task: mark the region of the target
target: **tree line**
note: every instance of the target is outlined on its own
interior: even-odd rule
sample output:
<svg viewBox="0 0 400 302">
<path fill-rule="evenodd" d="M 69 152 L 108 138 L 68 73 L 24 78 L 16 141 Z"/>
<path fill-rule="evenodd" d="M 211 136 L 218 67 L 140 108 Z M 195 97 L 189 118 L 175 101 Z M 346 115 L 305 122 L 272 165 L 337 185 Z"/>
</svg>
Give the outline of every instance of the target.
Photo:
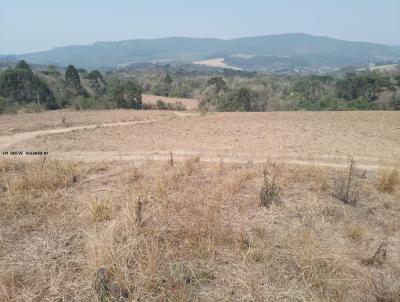
<svg viewBox="0 0 400 302">
<path fill-rule="evenodd" d="M 14 68 L 10 68 L 0 73 L 0 111 L 4 111 L 6 108 L 33 104 L 51 110 L 72 106 L 76 109 L 85 109 L 98 106 L 104 108 L 121 108 L 142 109 L 142 87 L 133 79 L 110 78 L 107 82 L 100 72 L 96 70 L 88 72 L 85 70 L 78 70 L 72 65 L 68 65 L 63 76 L 56 68 L 51 67 L 46 71 L 41 73 L 33 72 L 31 68 L 26 62 L 22 60 Z M 87 83 L 86 87 L 83 86 L 82 81 Z"/>
<path fill-rule="evenodd" d="M 108 109 L 119 108 L 142 109 L 183 110 L 183 106 L 173 106 L 160 102 L 154 105 L 143 104 L 142 93 L 146 93 L 161 96 L 188 98 L 195 98 L 199 100 L 199 109 L 203 111 L 226 111 L 329 110 L 366 110 L 381 109 L 400 110 L 400 68 L 389 72 L 373 71 L 356 71 L 339 74 L 323 75 L 271 75 L 242 71 L 213 69 L 188 65 L 173 65 L 149 66 L 111 70 L 103 73 L 97 70 L 88 71 L 84 69 L 78 69 L 71 65 L 64 70 L 54 66 L 47 66 L 45 70 L 34 70 L 24 61 L 20 61 L 16 66 L 0 72 L 0 111 L 4 112 L 6 107 L 33 106 L 48 109 L 57 109 L 67 107 L 72 107 L 78 110 L 85 109 Z"/>
</svg>

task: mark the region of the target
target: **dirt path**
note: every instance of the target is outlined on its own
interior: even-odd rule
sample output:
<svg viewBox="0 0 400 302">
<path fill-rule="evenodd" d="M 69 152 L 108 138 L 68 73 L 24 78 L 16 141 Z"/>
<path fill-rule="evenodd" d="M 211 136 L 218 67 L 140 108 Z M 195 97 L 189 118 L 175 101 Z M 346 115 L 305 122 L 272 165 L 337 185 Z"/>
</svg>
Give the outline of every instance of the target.
<svg viewBox="0 0 400 302">
<path fill-rule="evenodd" d="M 152 120 L 141 121 L 123 122 L 91 125 L 77 126 L 73 127 L 52 129 L 42 130 L 30 132 L 21 133 L 10 135 L 0 137 L 0 150 L 3 150 L 11 146 L 20 142 L 34 138 L 38 136 L 42 136 L 52 134 L 64 133 L 78 130 L 89 129 L 93 129 L 103 127 L 108 127 L 123 126 L 141 124 L 151 123 L 160 121 L 163 119 L 156 119 Z"/>
<path fill-rule="evenodd" d="M 168 152 L 163 151 L 143 152 L 121 152 L 117 151 L 91 152 L 78 151 L 64 152 L 51 152 L 51 158 L 61 160 L 69 159 L 87 162 L 106 161 L 132 161 L 138 164 L 142 164 L 147 161 L 169 161 L 172 153 L 173 161 L 183 161 L 191 157 L 198 157 L 203 162 L 218 163 L 218 162 L 238 164 L 262 164 L 269 160 L 276 162 L 280 162 L 289 164 L 304 165 L 312 165 L 324 167 L 339 168 L 344 168 L 348 166 L 348 158 L 344 157 L 334 157 L 325 155 L 321 155 L 316 157 L 300 157 L 297 155 L 281 155 L 271 154 L 265 157 L 259 156 L 255 157 L 254 154 L 236 154 L 232 155 L 212 154 L 208 154 L 196 152 L 190 152 L 179 150 Z M 354 157 L 359 169 L 371 171 L 376 171 L 385 164 L 380 158 L 366 157 Z"/>
</svg>

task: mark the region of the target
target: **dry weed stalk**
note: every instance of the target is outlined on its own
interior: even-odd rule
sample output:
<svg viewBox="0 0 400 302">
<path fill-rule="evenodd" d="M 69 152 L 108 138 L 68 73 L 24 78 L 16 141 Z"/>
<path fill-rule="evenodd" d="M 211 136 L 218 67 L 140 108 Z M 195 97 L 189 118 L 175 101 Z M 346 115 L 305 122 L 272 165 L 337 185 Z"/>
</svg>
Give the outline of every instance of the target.
<svg viewBox="0 0 400 302">
<path fill-rule="evenodd" d="M 174 167 L 174 160 L 172 152 L 170 152 L 170 158 L 169 162 L 171 167 Z"/>
<path fill-rule="evenodd" d="M 343 174 L 337 177 L 334 182 L 334 191 L 333 195 L 340 200 L 347 204 L 354 205 L 359 201 L 360 197 L 361 185 L 357 177 L 357 172 L 354 160 L 352 156 L 349 156 L 349 166 L 347 174 Z"/>
<path fill-rule="evenodd" d="M 373 256 L 365 261 L 367 265 L 382 265 L 386 262 L 387 256 L 387 248 L 388 244 L 385 240 L 384 242 L 382 242 Z"/>
<path fill-rule="evenodd" d="M 263 183 L 260 192 L 260 197 L 261 205 L 267 208 L 269 208 L 273 202 L 277 200 L 279 196 L 279 188 L 277 182 L 277 169 L 276 164 L 269 164 L 271 165 L 266 165 L 263 171 Z"/>
</svg>

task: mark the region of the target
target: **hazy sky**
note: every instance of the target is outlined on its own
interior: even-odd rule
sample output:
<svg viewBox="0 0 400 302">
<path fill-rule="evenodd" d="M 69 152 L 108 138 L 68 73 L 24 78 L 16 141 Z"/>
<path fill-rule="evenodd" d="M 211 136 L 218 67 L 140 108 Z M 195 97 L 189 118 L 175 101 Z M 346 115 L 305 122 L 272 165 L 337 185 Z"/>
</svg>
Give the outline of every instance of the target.
<svg viewBox="0 0 400 302">
<path fill-rule="evenodd" d="M 342 39 L 383 43 L 400 45 L 400 0 L 246 0 L 81 0 L 0 0 L 0 54 L 23 53 L 50 49 L 57 46 L 84 44 L 90 44 L 96 41 L 108 41 L 141 38 L 149 38 L 173 36 L 207 37 L 228 38 L 292 32 L 302 32 L 317 35 L 323 35 Z"/>
</svg>

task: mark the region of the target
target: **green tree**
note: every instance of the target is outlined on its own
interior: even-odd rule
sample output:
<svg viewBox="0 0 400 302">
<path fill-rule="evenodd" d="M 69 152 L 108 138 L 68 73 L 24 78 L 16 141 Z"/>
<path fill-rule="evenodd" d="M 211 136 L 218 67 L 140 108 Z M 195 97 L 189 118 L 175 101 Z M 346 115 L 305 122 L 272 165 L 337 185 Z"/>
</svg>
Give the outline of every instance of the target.
<svg viewBox="0 0 400 302">
<path fill-rule="evenodd" d="M 90 72 L 84 77 L 88 80 L 89 80 L 89 84 L 91 88 L 97 96 L 104 96 L 106 92 L 107 88 L 107 84 L 102 75 L 99 71 L 95 70 L 94 70 Z"/>
<path fill-rule="evenodd" d="M 307 79 L 302 79 L 295 82 L 293 87 L 293 91 L 297 94 L 299 95 L 307 101 L 317 101 L 322 95 L 326 93 L 322 82 L 316 79 L 312 79 L 306 78 Z"/>
<path fill-rule="evenodd" d="M 391 101 L 394 110 L 400 110 L 400 89 L 397 89 L 393 94 L 392 99 L 392 103 Z"/>
<path fill-rule="evenodd" d="M 74 96 L 85 95 L 86 93 L 81 84 L 81 82 L 80 77 L 78 72 L 73 65 L 69 65 L 66 70 L 65 76 L 65 80 L 68 88 L 70 88 Z"/>
<path fill-rule="evenodd" d="M 164 82 L 169 85 L 171 85 L 173 82 L 173 80 L 170 74 L 171 73 L 167 73 L 165 77 Z"/>
<path fill-rule="evenodd" d="M 20 93 L 22 88 L 22 83 L 18 79 L 17 73 L 12 69 L 11 69 L 4 71 L 0 76 L 0 95 L 6 98 L 12 102 L 13 103 L 17 103 L 21 101 Z"/>
<path fill-rule="evenodd" d="M 140 85 L 136 81 L 132 80 L 124 81 L 113 79 L 110 84 L 110 92 L 109 92 L 111 100 L 116 103 L 118 108 L 135 109 L 142 109 L 143 105 L 142 100 L 142 89 Z"/>
<path fill-rule="evenodd" d="M 389 77 L 378 72 L 366 72 L 368 73 L 357 74 L 351 73 L 347 74 L 345 78 L 337 81 L 336 84 L 336 88 L 337 96 L 341 99 L 346 101 L 355 100 L 360 98 L 364 98 L 371 102 L 375 101 L 378 98 L 379 94 L 385 90 L 393 90 L 394 86 L 392 85 Z"/>
<path fill-rule="evenodd" d="M 228 94 L 217 103 L 217 111 L 251 111 L 252 107 L 252 103 L 256 98 L 256 94 L 247 88 L 243 87 L 239 89 Z"/>
<path fill-rule="evenodd" d="M 208 86 L 215 86 L 216 92 L 216 93 L 225 92 L 227 91 L 227 85 L 225 81 L 224 81 L 222 77 L 212 77 L 214 78 L 209 79 L 207 83 Z"/>
<path fill-rule="evenodd" d="M 24 60 L 20 60 L 17 64 L 15 68 L 16 69 L 22 69 L 30 71 L 32 71 L 28 63 Z"/>
<path fill-rule="evenodd" d="M 6 109 L 10 104 L 9 101 L 2 97 L 0 97 L 0 113 L 4 113 Z"/>
<path fill-rule="evenodd" d="M 45 82 L 44 82 L 36 75 L 32 71 L 28 64 L 24 61 L 20 61 L 16 66 L 16 68 L 7 70 L 0 75 L 0 95 L 13 103 L 23 104 L 25 103 L 36 102 L 39 104 L 44 104 L 53 108 L 55 107 L 55 99 L 53 94 Z"/>
</svg>

